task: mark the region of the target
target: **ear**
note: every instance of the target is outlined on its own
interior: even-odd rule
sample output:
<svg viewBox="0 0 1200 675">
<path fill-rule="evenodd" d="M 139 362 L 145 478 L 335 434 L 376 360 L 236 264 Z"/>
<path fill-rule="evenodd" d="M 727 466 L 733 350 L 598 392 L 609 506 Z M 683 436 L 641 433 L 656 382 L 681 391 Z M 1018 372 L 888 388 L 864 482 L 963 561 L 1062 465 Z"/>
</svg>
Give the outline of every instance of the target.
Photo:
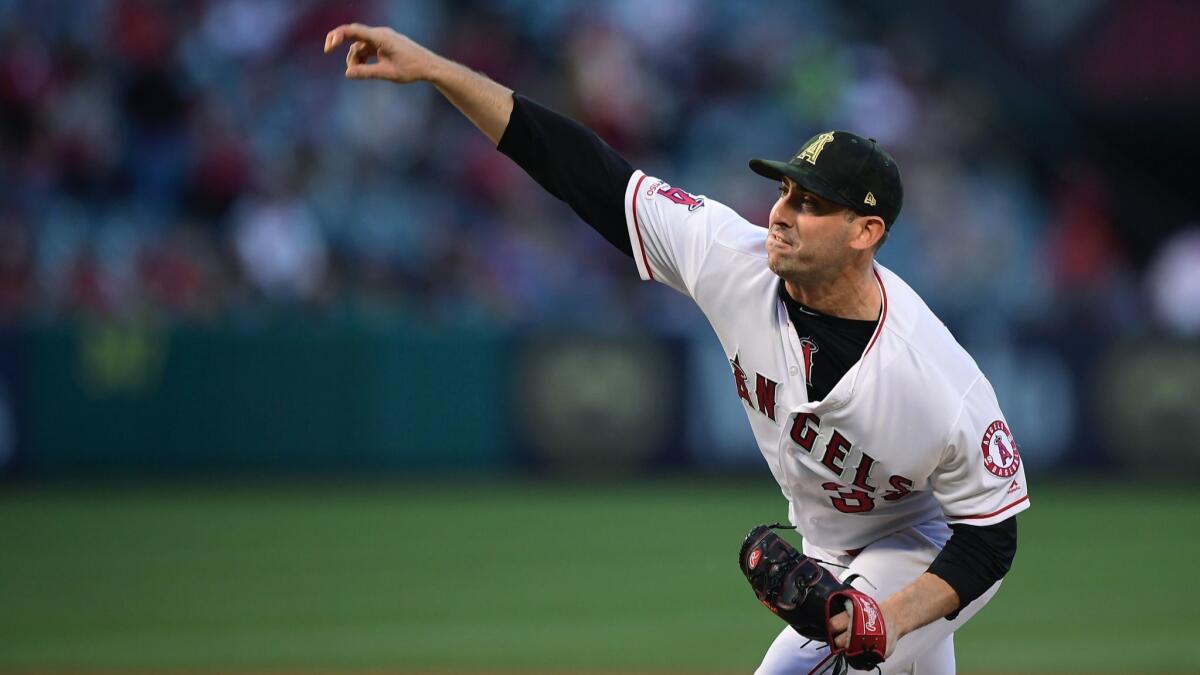
<svg viewBox="0 0 1200 675">
<path fill-rule="evenodd" d="M 851 225 L 852 229 L 850 247 L 856 250 L 871 250 L 886 232 L 886 227 L 884 222 L 880 217 L 872 215 L 856 216 Z"/>
</svg>

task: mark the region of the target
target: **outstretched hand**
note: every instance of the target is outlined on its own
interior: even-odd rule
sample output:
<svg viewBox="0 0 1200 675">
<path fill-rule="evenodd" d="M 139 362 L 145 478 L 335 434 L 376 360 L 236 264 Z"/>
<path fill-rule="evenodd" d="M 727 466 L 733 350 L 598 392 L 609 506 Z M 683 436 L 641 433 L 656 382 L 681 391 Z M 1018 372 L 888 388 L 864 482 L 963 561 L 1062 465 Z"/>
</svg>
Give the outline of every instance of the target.
<svg viewBox="0 0 1200 675">
<path fill-rule="evenodd" d="M 355 23 L 338 26 L 327 34 L 323 51 L 328 54 L 346 41 L 351 41 L 346 57 L 346 77 L 350 79 L 377 79 L 402 84 L 420 81 L 430 82 L 496 145 L 510 122 L 513 106 L 513 92 L 483 75 L 443 57 L 387 27 L 373 27 Z"/>
<path fill-rule="evenodd" d="M 328 33 L 325 40 L 324 52 L 328 54 L 348 39 L 353 41 L 346 55 L 346 77 L 350 79 L 381 79 L 401 84 L 430 79 L 434 67 L 439 59 L 437 55 L 403 35 L 387 27 L 371 27 L 356 23 L 339 26 Z"/>
</svg>

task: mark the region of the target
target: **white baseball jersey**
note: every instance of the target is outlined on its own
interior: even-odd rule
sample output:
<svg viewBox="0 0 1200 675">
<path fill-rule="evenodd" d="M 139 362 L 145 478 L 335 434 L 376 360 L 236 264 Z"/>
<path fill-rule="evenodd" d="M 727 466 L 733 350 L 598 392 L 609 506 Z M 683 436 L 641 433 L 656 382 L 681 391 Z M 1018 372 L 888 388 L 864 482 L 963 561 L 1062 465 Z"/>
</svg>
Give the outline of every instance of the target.
<svg viewBox="0 0 1200 675">
<path fill-rule="evenodd" d="M 883 301 L 879 324 L 863 355 L 822 401 L 809 402 L 805 383 L 804 350 L 777 291 L 780 280 L 766 265 L 766 229 L 751 224 L 722 203 L 690 194 L 637 170 L 627 185 L 625 200 L 627 226 L 638 271 L 643 279 L 659 281 L 693 298 L 711 323 L 730 361 L 732 376 L 760 449 L 789 503 L 789 518 L 807 542 L 828 550 L 854 551 L 895 532 L 930 521 L 986 525 L 998 522 L 1029 507 L 1025 478 L 1017 447 L 990 385 L 973 360 L 913 290 L 892 272 L 877 264 L 874 270 Z"/>
</svg>

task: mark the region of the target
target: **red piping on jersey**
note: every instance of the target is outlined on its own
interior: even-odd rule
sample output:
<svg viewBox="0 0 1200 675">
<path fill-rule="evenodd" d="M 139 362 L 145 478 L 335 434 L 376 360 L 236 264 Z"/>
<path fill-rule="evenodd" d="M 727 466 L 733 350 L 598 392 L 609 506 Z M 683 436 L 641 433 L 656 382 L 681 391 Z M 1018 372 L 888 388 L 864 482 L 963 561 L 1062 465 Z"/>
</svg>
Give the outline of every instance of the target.
<svg viewBox="0 0 1200 675">
<path fill-rule="evenodd" d="M 632 211 L 634 224 L 638 239 L 638 243 L 647 274 L 650 280 L 654 280 L 653 273 L 650 264 L 646 255 L 637 215 L 637 197 L 640 192 L 640 188 L 646 176 L 644 173 L 638 181 L 632 196 Z"/>
<path fill-rule="evenodd" d="M 885 287 L 877 270 L 873 268 L 873 272 L 880 287 L 882 299 L 882 308 L 879 322 L 875 333 L 863 354 L 863 357 L 872 348 L 882 331 L 884 323 L 886 319 L 888 301 Z"/>
<path fill-rule="evenodd" d="M 962 516 L 948 515 L 947 518 L 956 519 L 981 519 L 994 516 L 1004 512 L 1028 500 L 1029 496 L 1028 495 L 996 511 L 990 513 L 979 515 L 968 515 Z"/>
</svg>

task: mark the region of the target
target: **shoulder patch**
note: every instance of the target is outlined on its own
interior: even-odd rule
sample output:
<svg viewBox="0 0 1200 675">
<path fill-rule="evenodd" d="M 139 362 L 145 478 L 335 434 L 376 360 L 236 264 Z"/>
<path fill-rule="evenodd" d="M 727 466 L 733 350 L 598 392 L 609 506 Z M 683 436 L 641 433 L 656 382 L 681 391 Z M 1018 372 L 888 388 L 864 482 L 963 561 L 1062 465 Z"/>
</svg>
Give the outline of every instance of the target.
<svg viewBox="0 0 1200 675">
<path fill-rule="evenodd" d="M 687 206 L 689 211 L 694 211 L 704 206 L 704 198 L 693 195 L 677 187 L 673 187 L 663 182 L 661 185 L 650 188 L 658 187 L 653 193 L 664 197 L 678 204 Z"/>
<path fill-rule="evenodd" d="M 1008 478 L 1016 473 L 1020 465 L 1020 458 L 1017 446 L 1009 430 L 1003 420 L 997 420 L 990 424 L 984 434 L 981 445 L 985 468 L 991 473 L 999 477 Z"/>
</svg>

